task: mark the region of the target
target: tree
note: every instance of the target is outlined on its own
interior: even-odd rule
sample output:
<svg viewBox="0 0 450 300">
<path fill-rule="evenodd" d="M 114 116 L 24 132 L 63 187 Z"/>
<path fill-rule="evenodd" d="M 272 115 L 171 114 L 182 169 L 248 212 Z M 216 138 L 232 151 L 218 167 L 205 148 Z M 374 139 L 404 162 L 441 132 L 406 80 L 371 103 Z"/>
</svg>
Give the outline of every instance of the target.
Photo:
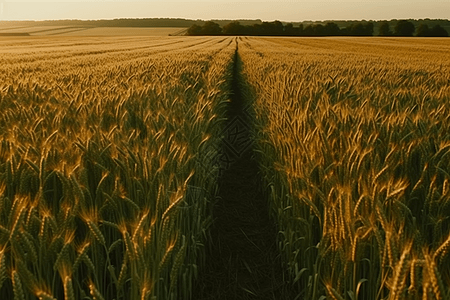
<svg viewBox="0 0 450 300">
<path fill-rule="evenodd" d="M 396 25 L 394 30 L 394 34 L 397 36 L 413 36 L 415 29 L 415 27 L 413 23 L 409 21 L 405 20 L 399 20 Z"/>
<path fill-rule="evenodd" d="M 222 30 L 223 34 L 228 35 L 240 35 L 244 34 L 246 28 L 237 21 L 234 21 L 226 25 L 224 25 Z"/>
<path fill-rule="evenodd" d="M 211 21 L 207 21 L 202 27 L 202 33 L 205 35 L 218 35 L 222 33 L 222 29 L 219 24 L 216 23 Z"/>
<path fill-rule="evenodd" d="M 187 34 L 192 36 L 197 35 L 201 35 L 202 33 L 202 27 L 198 25 L 194 24 L 188 29 Z"/>
<path fill-rule="evenodd" d="M 246 27 L 246 31 L 247 31 L 249 35 L 256 35 L 256 36 L 260 35 L 264 35 L 264 31 L 262 25 L 263 24 L 254 24 L 254 25 Z"/>
<path fill-rule="evenodd" d="M 300 24 L 297 30 L 297 35 L 301 36 L 304 34 L 303 30 L 304 32 L 304 28 L 303 24 Z"/>
<path fill-rule="evenodd" d="M 442 27 L 439 25 L 435 25 L 430 31 L 430 35 L 434 37 L 448 37 L 449 35 L 447 31 Z"/>
<path fill-rule="evenodd" d="M 359 23 L 354 23 L 345 28 L 341 29 L 342 35 L 357 36 L 372 36 L 373 34 L 373 23 L 369 22 L 357 22 Z"/>
<path fill-rule="evenodd" d="M 390 30 L 389 22 L 385 21 L 383 22 L 382 22 L 379 28 L 379 36 L 391 36 L 392 34 L 392 32 Z"/>
<path fill-rule="evenodd" d="M 292 23 L 289 23 L 284 26 L 284 31 L 285 35 L 295 35 L 295 29 Z"/>
<path fill-rule="evenodd" d="M 314 30 L 312 25 L 307 25 L 302 31 L 302 35 L 307 36 L 313 36 L 314 34 Z"/>
<path fill-rule="evenodd" d="M 417 27 L 417 32 L 416 36 L 421 37 L 426 37 L 430 36 L 431 33 L 428 25 L 426 24 L 420 24 L 418 28 Z"/>
<path fill-rule="evenodd" d="M 284 31 L 284 27 L 282 23 L 279 21 L 276 21 L 272 22 L 264 22 L 261 24 L 263 33 L 265 35 L 283 35 Z"/>
<path fill-rule="evenodd" d="M 448 37 L 448 33 L 444 28 L 439 25 L 432 26 L 431 30 L 427 24 L 420 24 L 417 30 L 417 32 L 416 36 L 421 37 Z"/>
<path fill-rule="evenodd" d="M 363 24 L 361 23 L 355 23 L 357 24 L 352 24 L 349 28 L 349 35 L 360 36 L 366 35 L 365 34 L 365 29 Z"/>
<path fill-rule="evenodd" d="M 284 27 L 283 23 L 277 20 L 273 22 L 272 21 L 274 32 L 277 35 L 283 35 L 284 33 Z"/>
<path fill-rule="evenodd" d="M 325 30 L 325 35 L 330 36 L 337 36 L 341 34 L 339 26 L 335 23 L 331 22 L 327 22 L 325 25 L 324 32 Z"/>
<path fill-rule="evenodd" d="M 324 36 L 325 34 L 325 26 L 324 26 L 321 24 L 317 24 L 313 26 L 314 35 L 317 36 Z"/>
<path fill-rule="evenodd" d="M 374 24 L 371 22 L 367 22 L 369 23 L 365 23 L 364 28 L 365 26 L 365 32 L 367 36 L 373 36 L 374 34 Z"/>
</svg>

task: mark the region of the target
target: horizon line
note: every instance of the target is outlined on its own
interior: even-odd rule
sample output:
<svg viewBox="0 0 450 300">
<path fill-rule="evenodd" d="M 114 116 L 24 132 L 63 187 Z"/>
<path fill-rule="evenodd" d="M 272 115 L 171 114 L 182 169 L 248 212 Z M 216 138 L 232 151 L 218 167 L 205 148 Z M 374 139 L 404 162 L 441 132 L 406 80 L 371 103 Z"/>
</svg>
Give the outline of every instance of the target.
<svg viewBox="0 0 450 300">
<path fill-rule="evenodd" d="M 126 20 L 173 20 L 196 21 L 249 21 L 272 22 L 277 21 L 290 23 L 305 22 L 316 22 L 339 21 L 347 21 L 345 22 L 354 21 L 372 21 L 376 22 L 385 21 L 408 20 L 414 20 L 418 21 L 423 20 L 450 21 L 450 19 L 432 18 L 427 17 L 425 18 L 402 18 L 380 19 L 321 19 L 323 20 L 316 19 L 312 19 L 298 20 L 294 21 L 290 20 L 289 21 L 278 19 L 265 19 L 255 18 L 257 19 L 249 18 L 228 18 L 196 19 L 173 17 L 157 17 L 131 18 L 123 17 L 121 18 L 110 18 L 88 19 L 69 18 L 61 19 L 20 19 L 4 20 L 0 19 L 0 22 L 37 22 L 60 21 L 103 21 Z"/>
</svg>

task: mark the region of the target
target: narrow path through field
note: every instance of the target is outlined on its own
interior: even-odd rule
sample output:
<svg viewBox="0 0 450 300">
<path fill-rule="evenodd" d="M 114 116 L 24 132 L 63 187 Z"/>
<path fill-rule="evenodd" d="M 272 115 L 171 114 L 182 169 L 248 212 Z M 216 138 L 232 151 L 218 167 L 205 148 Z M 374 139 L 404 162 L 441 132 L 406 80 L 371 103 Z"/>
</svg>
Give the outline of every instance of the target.
<svg viewBox="0 0 450 300">
<path fill-rule="evenodd" d="M 230 300 L 249 299 L 289 299 L 284 296 L 283 272 L 279 260 L 276 242 L 276 227 L 269 217 L 268 200 L 259 171 L 257 162 L 253 158 L 253 151 L 250 135 L 252 123 L 239 87 L 240 73 L 241 64 L 237 47 L 234 62 L 234 74 L 232 84 L 232 96 L 223 146 L 228 158 L 229 164 L 225 169 L 221 178 L 219 195 L 220 199 L 214 210 L 214 222 L 211 233 L 213 246 L 207 250 L 206 266 L 199 272 L 199 281 L 194 292 L 193 298 L 202 300 L 211 299 L 217 300 L 224 299 Z"/>
</svg>

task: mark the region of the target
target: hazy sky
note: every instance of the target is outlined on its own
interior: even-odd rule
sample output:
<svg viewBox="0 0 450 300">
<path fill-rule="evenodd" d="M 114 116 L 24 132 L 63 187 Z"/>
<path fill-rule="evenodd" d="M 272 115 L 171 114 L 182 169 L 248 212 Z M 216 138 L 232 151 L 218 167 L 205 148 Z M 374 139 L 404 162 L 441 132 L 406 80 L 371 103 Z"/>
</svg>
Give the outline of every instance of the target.
<svg viewBox="0 0 450 300">
<path fill-rule="evenodd" d="M 431 0 L 425 1 L 403 0 L 334 0 L 322 1 L 300 0 L 268 0 L 264 1 L 248 0 L 243 2 L 214 0 L 193 1 L 181 0 L 176 1 L 150 0 L 133 1 L 129 0 L 66 0 L 60 1 L 52 0 L 48 1 L 28 0 L 0 0 L 0 19 L 5 20 L 81 19 L 143 18 L 163 17 L 197 19 L 253 19 L 290 21 L 344 19 L 358 20 L 363 19 L 369 20 L 415 18 L 439 18 L 446 19 L 450 18 L 450 0 Z"/>
</svg>

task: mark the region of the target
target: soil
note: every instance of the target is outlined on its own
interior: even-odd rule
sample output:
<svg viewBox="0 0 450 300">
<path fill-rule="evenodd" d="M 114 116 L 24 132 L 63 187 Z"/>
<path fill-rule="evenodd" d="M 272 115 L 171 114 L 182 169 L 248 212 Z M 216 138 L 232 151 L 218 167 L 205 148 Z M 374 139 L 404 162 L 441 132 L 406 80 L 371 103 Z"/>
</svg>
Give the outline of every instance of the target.
<svg viewBox="0 0 450 300">
<path fill-rule="evenodd" d="M 236 41 L 236 52 L 234 62 L 234 74 L 232 82 L 232 95 L 228 113 L 223 149 L 228 156 L 229 165 L 223 171 L 219 184 L 219 199 L 213 210 L 214 222 L 210 232 L 212 240 L 210 245 L 206 250 L 206 264 L 200 269 L 199 276 L 194 292 L 193 299 L 235 300 L 244 299 L 292 299 L 288 294 L 284 280 L 284 276 L 276 240 L 277 232 L 276 225 L 270 216 L 267 191 L 257 163 L 254 158 L 251 134 L 252 122 L 248 104 L 244 102 L 241 92 L 240 83 L 240 75 L 241 63 Z"/>
</svg>

